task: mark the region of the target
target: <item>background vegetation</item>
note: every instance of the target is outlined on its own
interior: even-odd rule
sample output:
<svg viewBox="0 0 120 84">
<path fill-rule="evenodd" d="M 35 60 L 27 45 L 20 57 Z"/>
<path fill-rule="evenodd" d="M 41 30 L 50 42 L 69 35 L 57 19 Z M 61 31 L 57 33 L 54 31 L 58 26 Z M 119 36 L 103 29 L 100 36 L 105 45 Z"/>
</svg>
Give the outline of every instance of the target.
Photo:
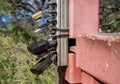
<svg viewBox="0 0 120 84">
<path fill-rule="evenodd" d="M 12 33 L 10 32 L 6 34 L 0 33 L 0 84 L 54 84 L 54 72 L 53 74 L 54 69 L 53 65 L 47 70 L 42 74 L 40 75 L 35 75 L 31 73 L 29 69 L 33 66 L 36 62 L 33 56 L 27 51 L 27 47 L 30 42 L 36 41 L 35 36 L 32 37 L 32 34 L 31 36 L 27 33 L 26 33 L 27 31 L 22 32 L 19 30 L 13 32 Z M 26 35 L 23 34 L 27 34 L 27 37 L 31 37 L 30 38 L 26 40 Z M 17 32 L 23 33 L 19 35 L 20 34 Z M 43 39 L 42 37 L 39 39 Z"/>
<path fill-rule="evenodd" d="M 0 14 L 5 15 L 12 15 L 13 17 L 13 21 L 3 27 L 3 25 L 0 29 L 0 84 L 54 84 L 54 65 L 50 65 L 52 66 L 42 74 L 40 75 L 35 75 L 30 72 L 30 68 L 37 62 L 32 55 L 28 52 L 27 47 L 30 44 L 36 41 L 45 39 L 49 38 L 47 36 L 43 34 L 37 35 L 33 32 L 34 30 L 35 24 L 34 26 L 33 22 L 30 17 L 29 15 L 29 19 L 27 14 L 26 16 L 24 15 L 24 11 L 21 15 L 21 13 L 19 10 L 17 14 L 15 11 L 15 9 L 16 11 L 19 5 L 22 0 L 0 0 Z M 23 16 L 21 19 L 18 19 L 18 15 Z"/>
<path fill-rule="evenodd" d="M 102 32 L 109 33 L 119 33 L 120 31 L 120 0 L 100 0 L 100 28 Z"/>
<path fill-rule="evenodd" d="M 29 69 L 33 66 L 36 62 L 34 58 L 27 50 L 27 46 L 33 42 L 44 39 L 48 38 L 42 34 L 38 36 L 39 35 L 34 34 L 33 31 L 35 29 L 31 29 L 36 25 L 33 25 L 32 20 L 30 19 L 23 22 L 23 19 L 21 22 L 23 23 L 18 23 L 20 22 L 17 18 L 17 17 L 14 11 L 18 6 L 20 2 L 17 2 L 17 0 L 0 0 L 0 14 L 5 14 L 3 13 L 11 14 L 15 17 L 15 21 L 14 21 L 8 25 L 3 30 L 3 26 L 1 29 L 0 27 L 0 84 L 54 84 L 54 69 L 53 65 L 46 71 L 41 75 L 35 75 L 31 73 Z M 120 11 L 119 13 L 120 7 L 120 0 L 100 0 L 100 27 L 103 33 L 104 32 L 111 33 L 115 32 L 116 33 L 120 32 Z M 6 2 L 6 1 L 10 1 L 11 3 L 11 5 L 7 3 Z"/>
</svg>

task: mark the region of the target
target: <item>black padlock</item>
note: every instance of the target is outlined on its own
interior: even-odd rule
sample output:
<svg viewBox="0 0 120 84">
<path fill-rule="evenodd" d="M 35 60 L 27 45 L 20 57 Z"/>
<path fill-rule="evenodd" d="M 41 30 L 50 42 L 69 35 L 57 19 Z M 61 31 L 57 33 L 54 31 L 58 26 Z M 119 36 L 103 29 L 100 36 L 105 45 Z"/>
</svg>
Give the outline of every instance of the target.
<svg viewBox="0 0 120 84">
<path fill-rule="evenodd" d="M 45 40 L 34 43 L 27 47 L 29 52 L 30 52 L 35 55 L 38 55 L 43 52 L 49 49 L 50 47 L 55 46 L 57 45 L 57 41 L 56 40 L 48 39 L 50 40 Z"/>
<path fill-rule="evenodd" d="M 47 56 L 47 57 L 42 59 L 31 68 L 30 71 L 35 74 L 41 74 L 53 63 L 56 59 L 56 53 L 52 54 L 51 54 Z"/>
<path fill-rule="evenodd" d="M 48 49 L 43 51 L 37 55 L 35 55 L 36 60 L 38 60 L 43 57 L 45 56 L 50 52 L 55 52 L 56 50 L 56 46 L 54 47 L 52 47 Z"/>
</svg>

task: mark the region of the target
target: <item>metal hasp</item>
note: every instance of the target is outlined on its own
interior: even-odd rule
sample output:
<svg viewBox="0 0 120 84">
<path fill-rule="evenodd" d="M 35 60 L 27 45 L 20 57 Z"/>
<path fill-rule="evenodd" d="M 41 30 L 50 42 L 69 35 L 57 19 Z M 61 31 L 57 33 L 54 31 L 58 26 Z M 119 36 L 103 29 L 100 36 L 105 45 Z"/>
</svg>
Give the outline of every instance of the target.
<svg viewBox="0 0 120 84">
<path fill-rule="evenodd" d="M 69 53 L 68 56 L 68 65 L 67 69 L 65 73 L 65 78 L 68 82 L 68 84 L 120 84 L 120 79 L 119 81 L 120 73 L 120 35 L 110 34 L 102 34 L 98 32 L 99 26 L 99 0 L 69 0 L 69 39 L 75 39 L 76 41 L 76 42 L 75 46 L 68 46 L 71 48 L 68 50 L 75 53 Z"/>
<path fill-rule="evenodd" d="M 57 65 L 60 66 L 66 66 L 67 65 L 67 61 L 68 47 L 68 31 L 62 31 L 63 30 L 68 30 L 68 13 L 69 15 L 68 10 L 68 0 L 56 0 L 57 6 L 57 28 L 60 30 L 62 30 L 57 32 L 57 34 L 61 36 L 59 38 L 58 36 L 58 41 L 57 45 L 58 43 L 57 48 L 58 46 L 57 51 L 58 56 Z"/>
</svg>

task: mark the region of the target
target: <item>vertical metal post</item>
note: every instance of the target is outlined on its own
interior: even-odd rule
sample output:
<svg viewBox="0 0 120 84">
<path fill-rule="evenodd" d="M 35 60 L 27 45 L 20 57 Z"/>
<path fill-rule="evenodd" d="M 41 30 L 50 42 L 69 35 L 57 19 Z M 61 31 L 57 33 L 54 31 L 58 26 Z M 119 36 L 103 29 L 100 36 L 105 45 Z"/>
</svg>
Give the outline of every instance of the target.
<svg viewBox="0 0 120 84">
<path fill-rule="evenodd" d="M 61 0 L 56 0 L 57 6 L 57 28 L 61 28 Z M 57 57 L 58 61 L 57 59 L 57 65 L 60 65 L 60 61 L 61 57 L 60 58 L 61 54 L 61 39 L 57 39 L 58 42 L 57 47 L 57 55 L 58 53 Z M 58 31 L 57 34 L 60 35 L 60 31 Z"/>
<path fill-rule="evenodd" d="M 55 84 L 68 84 L 66 80 L 65 79 L 65 73 L 67 64 L 68 60 L 67 62 L 68 58 L 67 60 L 68 52 L 68 36 L 64 36 L 66 37 L 61 37 L 59 38 L 58 36 L 57 42 L 58 40 L 57 49 L 58 58 L 57 56 L 58 60 L 57 58 L 57 65 L 55 69 Z M 68 0 L 56 0 L 57 6 L 57 28 L 64 30 L 65 28 L 65 30 L 68 29 Z M 69 33 L 67 32 L 63 32 L 59 31 L 58 30 L 57 35 L 61 35 Z"/>
<path fill-rule="evenodd" d="M 57 28 L 64 30 L 64 29 L 68 29 L 68 0 L 56 0 L 57 2 Z M 67 61 L 68 47 L 68 36 L 63 37 L 59 38 L 58 39 L 58 46 L 57 50 L 58 54 L 58 64 L 57 62 L 58 66 L 66 66 L 67 65 Z M 58 31 L 57 34 L 59 35 L 68 34 L 68 32 L 64 32 Z"/>
</svg>

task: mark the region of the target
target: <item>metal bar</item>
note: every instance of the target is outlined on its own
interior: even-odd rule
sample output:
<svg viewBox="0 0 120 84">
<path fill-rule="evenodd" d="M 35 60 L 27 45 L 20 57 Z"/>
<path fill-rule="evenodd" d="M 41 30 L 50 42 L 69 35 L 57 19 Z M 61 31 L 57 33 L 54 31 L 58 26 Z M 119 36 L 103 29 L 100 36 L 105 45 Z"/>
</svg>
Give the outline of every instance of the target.
<svg viewBox="0 0 120 84">
<path fill-rule="evenodd" d="M 68 29 L 68 0 L 61 0 L 61 12 L 62 10 L 61 15 L 61 29 Z M 66 37 L 61 38 L 61 64 L 59 65 L 63 66 L 66 66 L 68 63 L 68 58 L 67 60 L 68 52 L 68 36 Z M 65 34 L 65 32 L 61 32 L 61 36 L 63 34 Z"/>
<path fill-rule="evenodd" d="M 60 11 L 61 5 L 61 0 L 56 0 L 57 6 L 57 26 L 56 27 L 60 29 L 61 27 L 61 9 Z M 61 60 L 60 62 L 61 56 L 60 58 L 61 54 L 61 39 L 57 39 L 58 42 L 57 47 L 57 54 L 58 58 L 57 56 L 58 61 L 57 59 L 57 65 L 60 65 Z M 57 34 L 60 35 L 60 31 L 58 31 Z"/>
<path fill-rule="evenodd" d="M 57 18 L 57 28 L 62 29 L 68 29 L 68 0 L 57 0 L 57 13 L 58 11 L 57 15 L 58 13 Z M 57 62 L 58 66 L 66 66 L 67 65 L 67 61 L 68 47 L 68 35 L 67 37 L 59 38 L 58 39 L 58 46 L 57 50 L 58 54 L 58 64 Z M 67 32 L 69 31 L 65 32 L 58 31 L 57 34 L 59 35 L 69 33 Z"/>
<path fill-rule="evenodd" d="M 69 84 L 65 79 L 65 74 L 66 68 L 65 66 L 67 65 L 67 61 L 68 47 L 68 36 L 66 37 L 58 38 L 57 41 L 58 41 L 57 48 L 57 52 L 58 56 L 57 59 L 58 57 L 57 64 L 57 65 L 55 69 L 55 84 Z M 68 9 L 68 0 L 56 0 L 57 6 L 57 27 L 59 30 L 63 30 L 66 29 L 64 30 L 68 29 L 68 11 L 67 13 Z M 65 34 L 69 31 L 62 33 L 64 32 L 58 31 L 57 30 L 57 35 Z"/>
</svg>

